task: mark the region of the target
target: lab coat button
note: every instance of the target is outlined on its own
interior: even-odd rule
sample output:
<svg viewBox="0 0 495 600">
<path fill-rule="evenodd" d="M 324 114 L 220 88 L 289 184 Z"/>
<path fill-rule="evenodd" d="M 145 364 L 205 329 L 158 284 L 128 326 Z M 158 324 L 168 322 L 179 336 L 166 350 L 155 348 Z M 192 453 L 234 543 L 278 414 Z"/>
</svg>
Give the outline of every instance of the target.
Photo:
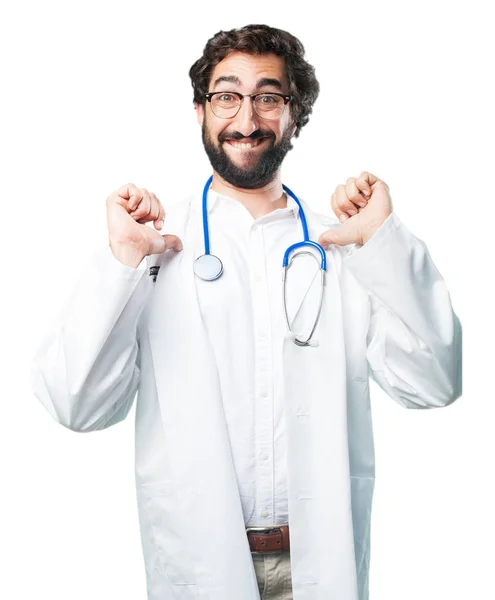
<svg viewBox="0 0 495 600">
<path fill-rule="evenodd" d="M 264 460 L 268 459 L 269 455 L 267 454 L 269 453 L 263 452 L 261 456 L 262 459 Z"/>
<path fill-rule="evenodd" d="M 262 391 L 264 392 L 261 392 L 260 396 L 261 394 L 261 396 L 266 398 L 268 396 L 268 392 L 266 391 Z"/>
<path fill-rule="evenodd" d="M 261 511 L 261 517 L 266 517 L 270 515 L 269 511 L 265 510 Z"/>
</svg>

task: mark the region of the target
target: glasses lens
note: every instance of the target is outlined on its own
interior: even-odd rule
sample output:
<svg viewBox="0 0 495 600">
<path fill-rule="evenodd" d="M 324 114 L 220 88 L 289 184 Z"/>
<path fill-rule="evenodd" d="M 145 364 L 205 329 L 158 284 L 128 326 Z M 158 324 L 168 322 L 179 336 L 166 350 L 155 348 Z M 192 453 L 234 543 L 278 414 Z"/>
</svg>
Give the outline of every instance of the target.
<svg viewBox="0 0 495 600">
<path fill-rule="evenodd" d="M 236 114 L 240 106 L 240 101 L 238 97 L 232 94 L 224 92 L 213 94 L 211 101 L 211 108 L 215 115 L 221 118 L 230 118 Z"/>
<path fill-rule="evenodd" d="M 285 106 L 283 98 L 277 95 L 266 93 L 257 96 L 255 102 L 255 109 L 258 115 L 266 119 L 276 119 L 280 117 L 283 112 Z"/>
</svg>

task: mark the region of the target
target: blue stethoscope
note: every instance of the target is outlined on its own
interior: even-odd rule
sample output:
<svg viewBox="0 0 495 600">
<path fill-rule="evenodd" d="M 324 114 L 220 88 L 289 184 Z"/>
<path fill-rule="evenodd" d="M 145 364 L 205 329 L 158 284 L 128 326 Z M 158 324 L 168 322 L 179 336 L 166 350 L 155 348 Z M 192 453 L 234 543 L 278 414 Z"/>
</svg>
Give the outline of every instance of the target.
<svg viewBox="0 0 495 600">
<path fill-rule="evenodd" d="M 283 303 L 288 332 L 288 336 L 299 346 L 317 346 L 319 342 L 311 340 L 320 317 L 322 307 L 325 282 L 326 262 L 326 252 L 320 244 L 309 240 L 308 228 L 304 211 L 298 198 L 288 187 L 282 184 L 283 189 L 295 200 L 299 207 L 299 213 L 303 229 L 304 241 L 293 244 L 285 251 L 283 262 Z M 319 263 L 321 282 L 321 291 L 318 312 L 312 330 L 306 340 L 300 340 L 294 332 L 292 332 L 287 310 L 286 297 L 286 280 L 287 271 L 295 257 L 303 254 L 310 254 Z M 219 278 L 223 272 L 223 264 L 218 257 L 210 253 L 207 207 L 207 196 L 213 177 L 211 175 L 204 186 L 202 202 L 203 225 L 205 253 L 196 259 L 193 266 L 195 274 L 204 281 L 213 281 Z M 321 264 L 314 253 L 306 250 L 293 254 L 289 262 L 289 255 L 292 251 L 305 246 L 309 246 L 317 249 L 321 256 Z"/>
</svg>

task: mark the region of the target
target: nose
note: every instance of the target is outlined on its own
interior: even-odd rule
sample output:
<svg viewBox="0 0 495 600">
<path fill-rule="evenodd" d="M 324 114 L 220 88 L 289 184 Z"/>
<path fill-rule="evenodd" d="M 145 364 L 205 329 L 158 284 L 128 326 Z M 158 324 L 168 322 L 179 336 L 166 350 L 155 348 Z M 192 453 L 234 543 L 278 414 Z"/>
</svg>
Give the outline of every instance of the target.
<svg viewBox="0 0 495 600">
<path fill-rule="evenodd" d="M 253 101 L 251 97 L 244 97 L 240 108 L 235 118 L 236 130 L 238 131 L 247 137 L 259 128 L 259 117 L 254 109 Z"/>
</svg>

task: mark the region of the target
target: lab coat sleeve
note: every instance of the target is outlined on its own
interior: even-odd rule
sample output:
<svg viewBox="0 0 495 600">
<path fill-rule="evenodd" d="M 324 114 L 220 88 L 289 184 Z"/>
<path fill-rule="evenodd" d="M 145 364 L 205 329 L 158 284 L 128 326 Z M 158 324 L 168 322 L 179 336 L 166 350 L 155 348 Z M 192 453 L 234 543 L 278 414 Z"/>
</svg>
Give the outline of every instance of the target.
<svg viewBox="0 0 495 600">
<path fill-rule="evenodd" d="M 450 404 L 462 395 L 462 331 L 461 324 L 452 307 L 449 293 L 443 279 L 431 258 L 424 242 L 413 235 L 401 221 L 396 213 L 392 213 L 365 245 L 355 245 L 343 261 L 344 268 L 348 269 L 361 286 L 368 292 L 370 303 L 370 320 L 366 343 L 370 377 L 393 399 L 404 408 L 439 408 Z"/>
<path fill-rule="evenodd" d="M 96 249 L 85 264 L 78 278 L 75 288 L 62 309 L 49 326 L 34 355 L 31 365 L 31 389 L 55 420 L 71 430 L 82 432 L 105 429 L 124 419 L 132 406 L 140 377 L 139 358 L 138 321 L 143 308 L 152 288 L 149 277 L 143 274 L 147 271 L 149 257 L 145 257 L 136 269 L 119 262 L 107 244 Z"/>
</svg>

